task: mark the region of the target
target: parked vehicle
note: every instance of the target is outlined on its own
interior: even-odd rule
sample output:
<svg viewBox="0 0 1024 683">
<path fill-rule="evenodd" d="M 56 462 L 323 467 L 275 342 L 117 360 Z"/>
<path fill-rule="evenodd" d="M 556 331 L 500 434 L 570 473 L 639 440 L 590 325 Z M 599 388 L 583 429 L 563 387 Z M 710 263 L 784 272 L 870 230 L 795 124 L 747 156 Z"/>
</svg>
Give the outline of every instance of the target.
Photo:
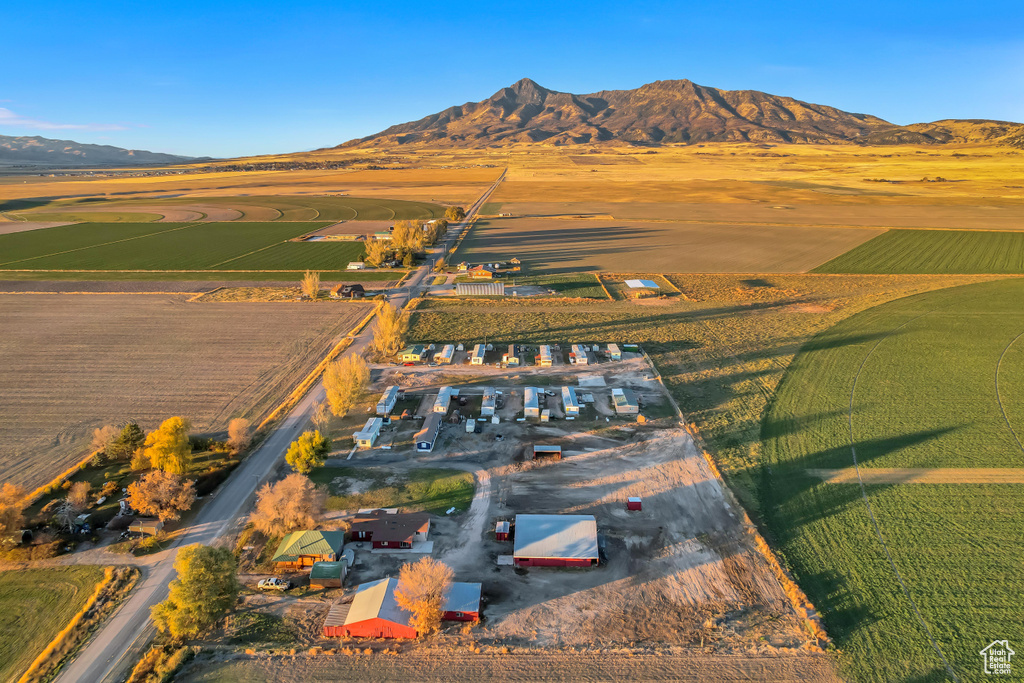
<svg viewBox="0 0 1024 683">
<path fill-rule="evenodd" d="M 261 590 L 272 590 L 285 591 L 293 587 L 290 581 L 274 577 L 260 580 L 257 587 Z"/>
</svg>

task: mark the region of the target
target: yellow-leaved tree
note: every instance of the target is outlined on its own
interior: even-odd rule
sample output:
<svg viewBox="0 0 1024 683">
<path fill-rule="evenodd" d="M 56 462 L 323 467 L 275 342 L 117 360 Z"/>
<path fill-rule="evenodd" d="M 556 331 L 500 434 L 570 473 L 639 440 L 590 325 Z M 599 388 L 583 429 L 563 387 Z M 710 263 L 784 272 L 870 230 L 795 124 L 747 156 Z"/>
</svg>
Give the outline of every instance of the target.
<svg viewBox="0 0 1024 683">
<path fill-rule="evenodd" d="M 178 641 L 197 638 L 212 627 L 235 602 L 239 588 L 236 576 L 237 566 L 235 558 L 230 550 L 195 544 L 181 548 L 173 565 L 177 572 L 177 578 L 171 582 L 168 598 L 152 608 L 153 620 L 158 629 Z"/>
<path fill-rule="evenodd" d="M 443 613 L 444 595 L 451 585 L 454 574 L 452 569 L 447 565 L 430 557 L 425 557 L 414 563 L 408 563 L 402 566 L 395 594 L 396 601 L 401 608 L 412 613 L 411 624 L 420 636 L 430 634 L 439 628 Z"/>
<path fill-rule="evenodd" d="M 306 431 L 295 441 L 290 445 L 286 455 L 286 462 L 298 473 L 307 474 L 315 468 L 322 466 L 325 458 L 330 450 L 330 442 L 318 431 Z"/>
<path fill-rule="evenodd" d="M 189 441 L 188 432 L 191 426 L 188 420 L 176 416 L 165 420 L 160 427 L 147 435 L 145 441 L 144 456 L 148 461 L 151 467 L 173 474 L 184 474 L 190 466 L 192 461 L 192 450 Z"/>
<path fill-rule="evenodd" d="M 381 307 L 374 322 L 372 347 L 380 357 L 385 358 L 393 356 L 404 347 L 409 326 L 408 316 L 401 312 L 391 304 L 386 304 Z"/>
<path fill-rule="evenodd" d="M 369 385 L 370 373 L 367 363 L 360 355 L 352 354 L 329 364 L 325 371 L 323 380 L 328 403 L 333 414 L 339 417 L 345 416 L 355 405 L 365 392 Z"/>
</svg>

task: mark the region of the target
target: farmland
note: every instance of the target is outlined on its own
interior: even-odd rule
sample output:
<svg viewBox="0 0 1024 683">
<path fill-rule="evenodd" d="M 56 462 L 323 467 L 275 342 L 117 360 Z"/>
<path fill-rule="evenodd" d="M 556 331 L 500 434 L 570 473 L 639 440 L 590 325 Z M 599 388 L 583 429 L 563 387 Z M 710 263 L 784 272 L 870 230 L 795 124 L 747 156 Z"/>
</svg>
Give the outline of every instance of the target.
<svg viewBox="0 0 1024 683">
<path fill-rule="evenodd" d="M 796 358 L 782 382 L 764 423 L 765 486 L 765 516 L 800 582 L 823 612 L 831 634 L 845 654 L 843 664 L 857 681 L 940 680 L 947 678 L 944 658 L 963 681 L 980 676 L 977 652 L 995 638 L 1024 639 L 1017 607 L 1024 585 L 1020 569 L 1024 556 L 1018 521 L 1024 509 L 1024 490 L 1013 484 L 908 484 L 866 485 L 823 483 L 808 474 L 808 468 L 853 467 L 853 446 L 862 471 L 891 467 L 941 468 L 1020 467 L 1024 461 L 1017 437 L 1024 421 L 1024 404 L 1019 399 L 1024 383 L 1024 351 L 1016 344 L 1024 321 L 1019 305 L 1024 286 L 1019 280 L 1003 280 L 917 295 L 869 309 L 819 334 Z"/>
<path fill-rule="evenodd" d="M 877 229 L 760 226 L 661 222 L 525 218 L 498 218 L 478 221 L 452 260 L 475 262 L 502 261 L 514 256 L 520 258 L 531 272 L 551 274 L 574 272 L 579 270 L 689 272 L 804 272 L 880 234 Z"/>
<path fill-rule="evenodd" d="M 308 268 L 335 271 L 343 270 L 348 262 L 363 257 L 363 243 L 329 241 L 289 242 L 294 238 L 321 227 L 323 223 L 228 223 L 144 224 L 106 223 L 71 225 L 0 235 L 0 271 L 148 271 L 144 275 L 159 273 L 163 279 L 188 279 L 173 271 L 233 271 L 288 270 L 299 273 Z"/>
<path fill-rule="evenodd" d="M 50 569 L 21 569 L 0 572 L 0 631 L 5 635 L 0 641 L 0 681 L 16 681 L 34 659 L 83 606 L 104 575 L 102 568 L 93 566 L 78 566 Z"/>
<path fill-rule="evenodd" d="M 814 272 L 829 273 L 913 273 L 946 274 L 980 273 L 991 274 L 1024 274 L 1024 232 L 891 230 L 816 268 Z"/>
<path fill-rule="evenodd" d="M 47 480 L 83 455 L 94 427 L 133 418 L 149 430 L 171 415 L 190 417 L 198 434 L 222 431 L 231 417 L 242 416 L 257 419 L 268 411 L 319 361 L 336 340 L 369 310 L 369 304 L 187 303 L 184 297 L 161 295 L 79 295 L 35 294 L 0 297 L 0 352 L 6 360 L 0 368 L 0 413 L 3 417 L 4 442 L 0 447 L 0 477 L 31 486 Z"/>
</svg>

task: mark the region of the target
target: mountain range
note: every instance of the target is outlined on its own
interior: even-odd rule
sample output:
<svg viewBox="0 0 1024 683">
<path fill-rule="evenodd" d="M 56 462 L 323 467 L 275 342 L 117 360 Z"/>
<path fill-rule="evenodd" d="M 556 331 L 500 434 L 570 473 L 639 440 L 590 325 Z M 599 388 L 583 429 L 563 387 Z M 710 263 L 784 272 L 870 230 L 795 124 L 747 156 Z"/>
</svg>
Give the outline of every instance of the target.
<svg viewBox="0 0 1024 683">
<path fill-rule="evenodd" d="M 900 126 L 868 114 L 852 113 L 832 107 L 751 90 L 728 91 L 699 85 L 687 80 L 657 81 L 632 90 L 611 90 L 581 95 L 550 90 L 527 78 L 500 90 L 486 100 L 456 106 L 412 122 L 391 126 L 380 133 L 344 143 L 338 147 L 380 147 L 415 144 L 439 147 L 486 147 L 525 143 L 568 145 L 607 142 L 637 145 L 716 142 L 799 143 L 924 144 L 987 142 L 1024 147 L 1024 124 L 982 120 L 948 120 Z"/>
<path fill-rule="evenodd" d="M 59 167 L 81 166 L 85 167 L 122 165 L 129 166 L 156 164 L 175 164 L 191 162 L 194 158 L 139 150 L 133 150 L 105 145 L 85 144 L 67 140 L 58 140 L 34 136 L 8 136 L 0 135 L 0 165 L 41 165 Z"/>
</svg>

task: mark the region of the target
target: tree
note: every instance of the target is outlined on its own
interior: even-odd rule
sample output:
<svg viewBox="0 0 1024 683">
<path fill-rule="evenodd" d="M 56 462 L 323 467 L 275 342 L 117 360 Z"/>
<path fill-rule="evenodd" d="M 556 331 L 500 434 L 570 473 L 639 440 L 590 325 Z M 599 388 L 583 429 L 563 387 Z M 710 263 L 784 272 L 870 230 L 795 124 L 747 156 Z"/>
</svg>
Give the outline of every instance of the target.
<svg viewBox="0 0 1024 683">
<path fill-rule="evenodd" d="M 146 436 L 144 454 L 149 460 L 151 467 L 175 474 L 185 474 L 192 462 L 192 451 L 188 436 L 188 431 L 191 426 L 188 421 L 180 417 L 171 417 L 162 423 L 160 427 Z"/>
<path fill-rule="evenodd" d="M 412 613 L 411 624 L 421 636 L 430 634 L 439 628 L 443 612 L 444 596 L 451 584 L 454 574 L 452 569 L 445 564 L 430 557 L 425 557 L 414 563 L 408 563 L 402 566 L 395 594 L 396 601 L 401 608 Z"/>
<path fill-rule="evenodd" d="M 448 223 L 445 219 L 440 219 L 431 224 L 426 237 L 428 243 L 432 245 L 442 238 L 447 231 Z"/>
<path fill-rule="evenodd" d="M 79 512 L 86 509 L 88 505 L 91 486 L 89 482 L 77 482 L 70 487 L 67 499 Z"/>
<path fill-rule="evenodd" d="M 451 206 L 446 209 L 445 215 L 445 219 L 452 222 L 460 222 L 465 219 L 466 213 L 463 207 L 459 206 Z"/>
<path fill-rule="evenodd" d="M 215 548 L 196 544 L 180 549 L 174 564 L 178 577 L 170 583 L 170 591 L 167 599 L 152 608 L 152 617 L 158 629 L 179 641 L 198 637 L 214 625 L 235 602 L 239 589 L 236 573 L 237 567 L 235 559 L 230 550 L 223 548 Z"/>
<path fill-rule="evenodd" d="M 158 470 L 154 470 L 145 474 L 136 482 L 129 485 L 128 490 L 129 505 L 135 510 L 145 515 L 157 516 L 161 521 L 178 520 L 181 513 L 190 509 L 195 499 L 195 483 L 191 480 L 184 480 L 177 475 Z"/>
<path fill-rule="evenodd" d="M 0 536 L 5 538 L 22 528 L 24 521 L 23 511 L 27 507 L 26 490 L 22 487 L 6 482 L 0 488 Z"/>
<path fill-rule="evenodd" d="M 138 448 L 131 457 L 130 464 L 131 471 L 138 471 L 150 469 L 152 465 L 144 449 L 142 448 Z"/>
<path fill-rule="evenodd" d="M 323 515 L 327 493 L 325 489 L 315 486 L 308 477 L 296 473 L 289 475 L 275 484 L 265 484 L 257 493 L 257 500 L 251 518 L 254 527 L 269 537 L 282 535 L 293 530 L 312 527 Z"/>
<path fill-rule="evenodd" d="M 105 450 L 108 459 L 112 461 L 125 461 L 130 459 L 135 454 L 136 450 L 143 446 L 146 438 L 145 434 L 136 422 L 130 422 L 122 428 L 118 435 Z"/>
<path fill-rule="evenodd" d="M 91 447 L 93 451 L 99 454 L 108 455 L 108 451 L 118 437 L 121 431 L 112 425 L 107 425 L 100 428 L 94 429 Z"/>
<path fill-rule="evenodd" d="M 80 511 L 71 501 L 65 498 L 58 505 L 55 511 L 54 518 L 54 522 L 58 528 L 62 529 L 69 532 L 73 530 Z"/>
<path fill-rule="evenodd" d="M 425 238 L 421 221 L 398 221 L 395 225 L 392 234 L 392 247 L 397 251 L 401 253 L 418 252 L 422 251 L 425 245 Z"/>
<path fill-rule="evenodd" d="M 391 357 L 398 353 L 405 345 L 405 336 L 408 330 L 409 322 L 407 317 L 391 304 L 385 304 L 378 312 L 373 328 L 373 336 L 372 347 L 382 357 Z"/>
<path fill-rule="evenodd" d="M 341 417 L 345 416 L 355 405 L 369 386 L 370 374 L 369 368 L 365 360 L 360 355 L 352 354 L 328 365 L 323 379 L 327 400 L 334 415 Z"/>
<path fill-rule="evenodd" d="M 326 438 L 321 435 L 319 431 L 306 431 L 295 441 L 291 444 L 286 454 L 286 462 L 297 472 L 305 474 L 323 465 L 324 459 L 330 449 L 330 444 Z"/>
<path fill-rule="evenodd" d="M 311 421 L 316 430 L 329 437 L 328 430 L 330 419 L 330 412 L 329 407 L 326 401 L 320 401 L 315 406 Z"/>
<path fill-rule="evenodd" d="M 392 257 L 393 249 L 388 241 L 375 240 L 368 243 L 366 247 L 366 253 L 363 260 L 372 267 L 379 267 Z"/>
<path fill-rule="evenodd" d="M 310 299 L 315 300 L 318 298 L 320 290 L 320 273 L 307 270 L 301 282 L 301 291 L 302 295 Z"/>
<path fill-rule="evenodd" d="M 244 449 L 250 444 L 252 436 L 250 421 L 244 418 L 234 418 L 229 422 L 228 429 L 228 445 L 237 453 Z"/>
<path fill-rule="evenodd" d="M 415 267 L 415 259 L 412 252 L 410 252 L 405 254 L 402 263 L 403 267 L 410 268 Z"/>
</svg>

